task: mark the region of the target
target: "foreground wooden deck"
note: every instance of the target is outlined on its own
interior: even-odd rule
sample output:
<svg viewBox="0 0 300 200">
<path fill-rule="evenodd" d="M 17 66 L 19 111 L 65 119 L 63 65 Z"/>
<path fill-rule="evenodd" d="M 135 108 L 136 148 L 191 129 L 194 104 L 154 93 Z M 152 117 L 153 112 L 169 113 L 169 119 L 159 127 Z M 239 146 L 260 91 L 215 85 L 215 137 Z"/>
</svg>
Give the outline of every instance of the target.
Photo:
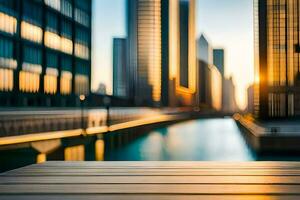
<svg viewBox="0 0 300 200">
<path fill-rule="evenodd" d="M 181 199 L 186 200 L 193 199 L 220 199 L 224 200 L 231 199 L 253 199 L 257 200 L 264 199 L 300 199 L 300 163 L 294 162 L 245 162 L 241 163 L 221 162 L 48 162 L 41 164 L 28 166 L 23 168 L 4 173 L 0 175 L 0 199 L 11 200 L 25 199 L 32 200 L 41 199 L 45 200 L 52 199 L 84 200 L 101 199 L 123 199 L 127 200 L 138 199 L 146 200 L 159 199 L 172 199 L 176 200 Z"/>
</svg>

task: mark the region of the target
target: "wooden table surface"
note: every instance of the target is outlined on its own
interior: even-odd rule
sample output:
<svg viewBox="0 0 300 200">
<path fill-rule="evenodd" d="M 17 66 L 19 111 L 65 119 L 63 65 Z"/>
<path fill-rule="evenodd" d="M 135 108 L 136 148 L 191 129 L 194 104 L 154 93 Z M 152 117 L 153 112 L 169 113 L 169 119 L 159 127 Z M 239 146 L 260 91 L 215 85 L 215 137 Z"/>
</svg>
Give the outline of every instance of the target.
<svg viewBox="0 0 300 200">
<path fill-rule="evenodd" d="M 32 165 L 0 174 L 0 200 L 17 200 L 21 199 L 32 200 L 40 199 L 45 200 L 63 199 L 78 200 L 107 199 L 121 199 L 130 200 L 140 199 L 144 200 L 161 199 L 181 199 L 186 200 L 193 199 L 220 199 L 224 200 L 231 199 L 253 199 L 258 200 L 262 199 L 266 200 L 281 199 L 300 199 L 300 162 L 183 162 L 163 162 L 156 161 L 152 162 L 48 162 L 41 164 Z"/>
</svg>

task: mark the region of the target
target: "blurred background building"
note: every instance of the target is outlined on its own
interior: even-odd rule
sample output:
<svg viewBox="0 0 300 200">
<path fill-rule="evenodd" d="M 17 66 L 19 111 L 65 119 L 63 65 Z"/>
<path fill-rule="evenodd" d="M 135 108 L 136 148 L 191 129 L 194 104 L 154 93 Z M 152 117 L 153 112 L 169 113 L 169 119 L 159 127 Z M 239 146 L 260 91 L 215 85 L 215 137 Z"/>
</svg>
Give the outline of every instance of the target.
<svg viewBox="0 0 300 200">
<path fill-rule="evenodd" d="M 127 40 L 124 38 L 114 38 L 113 41 L 113 95 L 115 96 L 124 97 L 128 97 L 128 95 L 129 81 L 127 76 L 129 71 L 128 72 L 127 61 L 127 45 L 126 47 Z"/>
<path fill-rule="evenodd" d="M 226 113 L 234 113 L 238 111 L 238 109 L 235 96 L 236 96 L 235 90 L 235 86 L 232 77 L 228 78 L 225 78 L 223 82 L 223 86 L 225 93 L 224 91 L 222 103 L 223 107 L 223 112 Z"/>
<path fill-rule="evenodd" d="M 213 65 L 215 65 L 223 77 L 225 76 L 225 60 L 224 49 L 213 49 Z"/>
<path fill-rule="evenodd" d="M 254 110 L 254 86 L 252 83 L 247 89 L 247 97 L 248 101 L 246 102 L 248 102 L 247 105 L 247 112 L 253 114 Z"/>
<path fill-rule="evenodd" d="M 0 104 L 4 106 L 63 106 L 76 104 L 74 96 L 81 94 L 88 94 L 90 90 L 91 60 L 91 0 L 21 0 L 0 0 Z"/>
<path fill-rule="evenodd" d="M 219 68 L 224 68 L 224 64 L 222 65 L 220 64 L 224 63 L 224 58 L 218 58 L 220 62 L 218 67 L 214 65 L 214 58 L 213 49 L 203 34 L 202 34 L 197 42 L 197 47 L 198 69 L 197 78 L 198 82 L 197 95 L 200 107 L 201 108 L 210 109 L 212 108 L 219 111 L 222 109 L 222 90 L 223 76 L 219 70 Z"/>
<path fill-rule="evenodd" d="M 264 118 L 278 118 L 300 116 L 300 94 L 299 85 L 297 85 L 300 69 L 300 54 L 299 12 L 299 1 L 275 1 L 255 0 L 254 3 L 255 49 L 255 90 L 254 94 L 255 104 L 255 112 L 256 116 Z"/>
</svg>

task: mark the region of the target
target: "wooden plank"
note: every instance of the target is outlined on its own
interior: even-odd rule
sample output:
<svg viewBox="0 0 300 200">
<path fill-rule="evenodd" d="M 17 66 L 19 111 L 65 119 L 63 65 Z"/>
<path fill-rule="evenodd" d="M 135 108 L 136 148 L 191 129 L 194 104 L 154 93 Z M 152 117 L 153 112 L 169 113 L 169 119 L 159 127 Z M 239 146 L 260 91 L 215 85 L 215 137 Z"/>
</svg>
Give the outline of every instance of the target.
<svg viewBox="0 0 300 200">
<path fill-rule="evenodd" d="M 127 161 L 104 161 L 106 162 L 92 161 L 87 162 L 85 161 L 50 161 L 52 162 L 47 162 L 37 165 L 31 165 L 31 167 L 41 167 L 39 166 L 47 167 L 45 166 L 54 167 L 66 167 L 70 166 L 75 167 L 77 166 L 82 167 L 91 167 L 93 166 L 100 167 L 98 166 L 115 167 L 160 167 L 158 168 L 165 167 L 170 167 L 170 168 L 174 167 L 178 168 L 179 167 L 194 167 L 198 168 L 219 167 L 225 168 L 226 167 L 253 167 L 257 168 L 262 167 L 300 167 L 300 162 L 275 162 L 269 161 L 237 162 L 231 162 L 199 161 L 147 161 L 143 162 Z"/>
<path fill-rule="evenodd" d="M 74 183 L 79 184 L 137 184 L 142 183 L 153 184 L 157 183 L 162 184 L 176 184 L 180 183 L 193 184 L 283 184 L 300 184 L 300 177 L 294 176 L 267 176 L 269 177 L 261 176 L 88 176 L 90 177 L 82 176 L 18 176 L 14 176 L 4 177 L 6 176 L 0 178 L 0 184 L 62 184 L 70 184 Z"/>
<path fill-rule="evenodd" d="M 43 199 L 48 200 L 55 200 L 59 199 L 70 200 L 100 200 L 98 199 L 105 200 L 142 200 L 140 199 L 147 200 L 171 200 L 169 199 L 176 200 L 227 200 L 264 200 L 268 199 L 277 200 L 298 200 L 299 197 L 294 195 L 289 196 L 271 195 L 270 196 L 264 195 L 227 195 L 223 196 L 217 195 L 101 195 L 100 197 L 97 195 L 62 195 L 64 196 L 58 195 L 38 195 L 40 196 L 32 195 L 28 195 L 24 196 L 2 196 L 3 198 L 0 197 L 1 200 L 17 200 L 15 199 L 22 200 L 39 200 Z"/>
<path fill-rule="evenodd" d="M 30 166 L 8 172 L 0 175 L 0 199 L 70 199 L 75 200 L 88 199 L 141 199 L 145 200 L 150 199 L 226 199 L 300 199 L 300 164 L 296 162 L 248 162 L 244 163 L 238 162 L 156 162 L 53 162 Z"/>
<path fill-rule="evenodd" d="M 0 192 L 2 195 L 7 194 L 47 194 L 51 193 L 60 194 L 207 194 L 219 194 L 230 195 L 234 194 L 245 195 L 267 195 L 300 195 L 300 185 L 271 185 L 249 184 L 245 185 L 239 184 L 229 184 L 231 185 L 223 184 L 23 184 L 17 184 L 13 186 L 5 184 L 0 184 Z"/>
<path fill-rule="evenodd" d="M 300 176 L 300 170 L 225 170 L 219 169 L 221 170 L 207 170 L 189 171 L 179 170 L 175 171 L 155 170 L 129 170 L 114 171 L 108 170 L 109 171 L 101 170 L 71 170 L 67 171 L 59 170 L 50 171 L 44 170 L 31 171 L 27 172 L 17 171 L 13 173 L 6 173 L 1 176 L 58 176 L 56 175 L 63 176 L 124 176 L 129 175 L 134 176 L 132 175 L 139 176 L 158 176 L 162 175 L 167 176 Z"/>
<path fill-rule="evenodd" d="M 186 200 L 272 200 L 299 200 L 299 196 L 295 195 L 130 195 L 126 194 L 118 195 L 107 195 L 105 194 L 100 196 L 98 195 L 21 195 L 23 196 L 15 195 L 3 195 L 2 197 L 0 193 L 0 200 L 42 200 L 40 199 L 47 200 L 56 200 L 60 199 L 67 200 L 100 200 L 98 199 L 105 200 L 142 200 L 140 199 L 147 200 Z"/>
</svg>

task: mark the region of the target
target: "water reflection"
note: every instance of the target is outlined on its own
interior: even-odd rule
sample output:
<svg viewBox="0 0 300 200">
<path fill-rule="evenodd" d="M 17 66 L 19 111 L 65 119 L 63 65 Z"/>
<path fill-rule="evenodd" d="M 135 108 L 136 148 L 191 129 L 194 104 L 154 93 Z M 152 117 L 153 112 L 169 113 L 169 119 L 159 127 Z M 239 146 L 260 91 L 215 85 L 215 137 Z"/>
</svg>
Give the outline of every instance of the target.
<svg viewBox="0 0 300 200">
<path fill-rule="evenodd" d="M 211 161 L 215 160 L 226 161 L 248 161 L 256 159 L 255 155 L 247 145 L 234 121 L 231 119 L 209 119 L 207 120 L 198 120 L 181 123 L 153 131 L 127 145 L 122 146 L 113 150 L 107 148 L 106 160 L 202 160 Z"/>
<path fill-rule="evenodd" d="M 78 146 L 74 146 L 65 148 L 64 153 L 64 160 L 67 161 L 84 161 L 85 159 L 85 149 L 84 145 L 76 145 Z"/>
</svg>

